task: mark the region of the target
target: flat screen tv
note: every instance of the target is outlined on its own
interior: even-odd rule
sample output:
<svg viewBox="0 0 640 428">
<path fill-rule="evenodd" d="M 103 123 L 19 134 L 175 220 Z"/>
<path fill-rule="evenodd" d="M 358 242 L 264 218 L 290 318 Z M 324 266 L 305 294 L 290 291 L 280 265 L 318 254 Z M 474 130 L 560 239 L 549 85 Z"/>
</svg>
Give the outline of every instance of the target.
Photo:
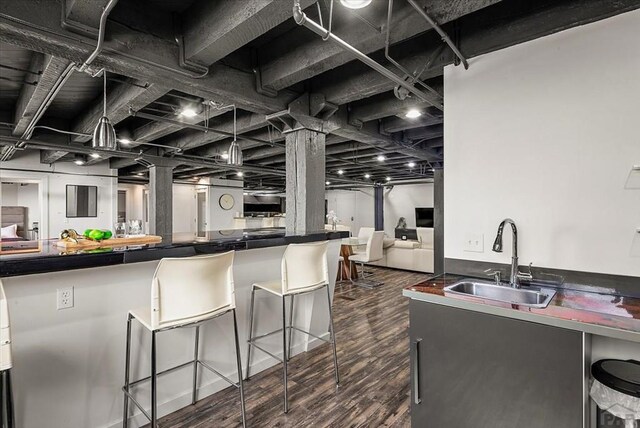
<svg viewBox="0 0 640 428">
<path fill-rule="evenodd" d="M 416 227 L 434 227 L 434 221 L 433 214 L 434 208 L 415 208 Z"/>
</svg>

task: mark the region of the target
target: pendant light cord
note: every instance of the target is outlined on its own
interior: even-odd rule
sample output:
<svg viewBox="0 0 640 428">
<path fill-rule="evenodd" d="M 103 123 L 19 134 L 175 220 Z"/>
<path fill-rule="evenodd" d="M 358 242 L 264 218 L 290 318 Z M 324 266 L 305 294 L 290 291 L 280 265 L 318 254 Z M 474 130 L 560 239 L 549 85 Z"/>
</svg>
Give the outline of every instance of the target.
<svg viewBox="0 0 640 428">
<path fill-rule="evenodd" d="M 104 79 L 103 80 L 103 116 L 107 117 L 107 92 L 106 94 L 107 86 L 107 72 L 105 68 L 103 75 Z"/>
</svg>

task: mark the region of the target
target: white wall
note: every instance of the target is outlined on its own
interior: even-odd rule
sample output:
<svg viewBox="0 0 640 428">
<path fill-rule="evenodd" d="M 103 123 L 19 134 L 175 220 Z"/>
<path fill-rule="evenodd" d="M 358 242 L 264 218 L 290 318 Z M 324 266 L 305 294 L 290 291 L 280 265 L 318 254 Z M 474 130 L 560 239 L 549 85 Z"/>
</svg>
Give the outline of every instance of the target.
<svg viewBox="0 0 640 428">
<path fill-rule="evenodd" d="M 512 217 L 519 226 L 520 263 L 563 269 L 640 276 L 640 240 L 636 231 L 640 226 L 640 190 L 624 189 L 633 164 L 640 164 L 640 141 L 638 134 L 640 87 L 640 10 L 628 13 L 471 59 L 469 69 L 450 66 L 445 69 L 445 257 L 509 263 L 510 251 L 499 254 L 490 250 L 498 224 L 505 217 Z M 463 251 L 467 234 L 484 234 L 484 253 Z M 511 245 L 508 237 L 505 248 Z"/>
<path fill-rule="evenodd" d="M 349 226 L 353 234 L 357 236 L 358 230 L 362 227 L 374 227 L 374 192 L 372 187 L 368 189 L 350 190 L 331 190 L 326 192 L 327 205 L 329 211 L 334 210 L 339 220 L 339 224 Z"/>
<path fill-rule="evenodd" d="M 60 231 L 69 228 L 73 228 L 81 232 L 88 228 L 107 228 L 112 229 L 116 213 L 116 203 L 115 198 L 117 186 L 117 177 L 114 170 L 109 169 L 106 163 L 84 167 L 80 167 L 69 162 L 57 163 L 51 166 L 40 163 L 39 152 L 20 153 L 13 160 L 2 162 L 0 169 L 0 177 L 1 181 L 22 180 L 34 181 L 39 184 L 40 193 L 39 198 L 41 209 L 41 231 L 40 238 L 52 238 L 57 237 Z M 97 217 L 89 218 L 66 218 L 66 188 L 68 184 L 98 186 L 98 194 Z"/>
<path fill-rule="evenodd" d="M 391 237 L 395 236 L 395 228 L 400 217 L 405 217 L 408 228 L 416 228 L 415 213 L 415 208 L 431 208 L 434 206 L 433 191 L 433 183 L 422 183 L 424 184 L 402 185 L 395 185 L 392 190 L 384 189 L 384 229 L 386 234 Z"/>
</svg>

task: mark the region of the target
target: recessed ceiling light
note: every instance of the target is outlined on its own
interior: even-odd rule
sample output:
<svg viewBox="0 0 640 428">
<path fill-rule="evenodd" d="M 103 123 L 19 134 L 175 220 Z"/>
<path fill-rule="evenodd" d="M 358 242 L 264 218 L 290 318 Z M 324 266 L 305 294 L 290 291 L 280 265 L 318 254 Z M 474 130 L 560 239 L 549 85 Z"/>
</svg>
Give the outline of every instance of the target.
<svg viewBox="0 0 640 428">
<path fill-rule="evenodd" d="M 186 107 L 181 110 L 180 115 L 188 118 L 192 118 L 196 116 L 198 114 L 194 108 L 190 107 Z"/>
<path fill-rule="evenodd" d="M 435 169 L 433 168 L 430 169 L 431 172 L 435 172 Z"/>
<path fill-rule="evenodd" d="M 382 162 L 386 160 L 386 157 L 383 155 L 381 154 L 376 157 L 376 159 L 381 162 Z"/>
<path fill-rule="evenodd" d="M 386 180 L 387 181 L 391 181 L 391 177 L 388 177 L 387 175 Z"/>
<path fill-rule="evenodd" d="M 143 176 L 144 174 L 140 172 L 136 173 L 137 176 Z"/>
<path fill-rule="evenodd" d="M 344 171 L 340 169 L 341 170 L 339 170 L 336 172 L 340 175 L 343 175 L 344 173 Z"/>
<path fill-rule="evenodd" d="M 372 1 L 373 0 L 340 0 L 341 4 L 346 7 L 352 9 L 358 9 L 363 8 L 369 5 Z"/>
<path fill-rule="evenodd" d="M 326 181 L 325 183 L 326 185 L 330 185 L 331 184 L 330 181 Z"/>
<path fill-rule="evenodd" d="M 243 192 L 243 195 L 246 195 L 244 196 L 248 195 L 248 192 Z"/>
<path fill-rule="evenodd" d="M 414 168 L 416 166 L 415 162 L 410 162 L 406 165 L 410 168 Z"/>
<path fill-rule="evenodd" d="M 221 156 L 221 158 L 225 160 L 229 158 L 229 154 L 225 152 L 225 154 L 224 152 Z"/>
<path fill-rule="evenodd" d="M 367 173 L 367 174 L 364 175 L 365 179 L 369 179 L 371 176 L 371 175 Z"/>
<path fill-rule="evenodd" d="M 126 145 L 131 143 L 131 140 L 127 138 L 120 138 L 119 140 L 121 143 Z"/>
<path fill-rule="evenodd" d="M 237 176 L 239 177 L 243 177 L 243 175 L 244 175 L 242 171 L 238 171 L 240 172 L 237 172 Z"/>
<path fill-rule="evenodd" d="M 405 117 L 408 118 L 415 118 L 420 117 L 422 113 L 419 110 L 415 109 L 410 109 L 406 112 Z"/>
<path fill-rule="evenodd" d="M 74 160 L 74 162 L 75 164 L 80 166 L 84 164 L 84 161 L 80 159 L 78 159 Z"/>
<path fill-rule="evenodd" d="M 96 153 L 91 153 L 90 155 L 93 159 L 97 159 L 100 158 L 100 154 Z"/>
</svg>

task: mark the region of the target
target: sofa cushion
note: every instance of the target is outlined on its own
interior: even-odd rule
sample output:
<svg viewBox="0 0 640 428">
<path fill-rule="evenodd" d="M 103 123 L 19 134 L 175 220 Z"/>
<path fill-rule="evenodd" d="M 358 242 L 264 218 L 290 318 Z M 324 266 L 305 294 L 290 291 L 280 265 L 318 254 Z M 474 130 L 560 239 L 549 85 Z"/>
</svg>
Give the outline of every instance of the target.
<svg viewBox="0 0 640 428">
<path fill-rule="evenodd" d="M 397 248 L 401 248 L 414 249 L 419 247 L 419 242 L 415 241 L 407 240 L 395 240 L 393 247 Z"/>
</svg>

